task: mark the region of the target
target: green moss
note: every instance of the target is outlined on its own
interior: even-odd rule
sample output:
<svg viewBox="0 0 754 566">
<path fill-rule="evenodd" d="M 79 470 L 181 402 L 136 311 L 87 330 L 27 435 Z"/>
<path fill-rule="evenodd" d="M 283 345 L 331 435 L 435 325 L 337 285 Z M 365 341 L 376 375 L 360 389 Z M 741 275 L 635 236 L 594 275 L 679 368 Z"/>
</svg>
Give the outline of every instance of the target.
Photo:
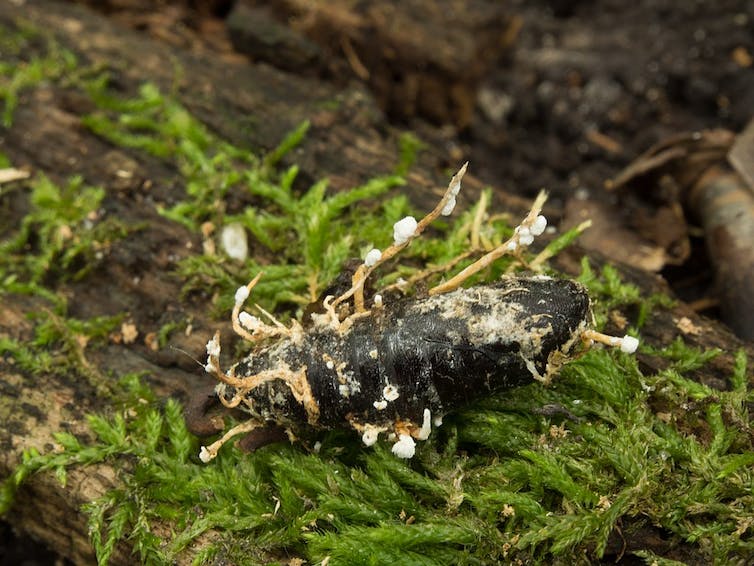
<svg viewBox="0 0 754 566">
<path fill-rule="evenodd" d="M 122 222 L 110 217 L 100 218 L 98 211 L 105 193 L 102 188 L 86 186 L 81 178 L 75 176 L 62 186 L 57 185 L 42 175 L 32 180 L 29 201 L 30 209 L 13 236 L 0 243 L 0 275 L 31 284 L 39 284 L 47 277 L 81 279 L 105 254 L 112 242 L 124 237 L 135 227 L 127 228 Z"/>
<path fill-rule="evenodd" d="M 283 158 L 303 141 L 309 126 L 305 121 L 262 157 L 217 138 L 172 97 L 163 95 L 154 85 L 144 84 L 136 97 L 123 99 L 113 96 L 107 88 L 107 77 L 90 84 L 89 93 L 101 110 L 84 118 L 84 125 L 116 144 L 142 151 L 175 164 L 185 181 L 186 199 L 172 206 L 160 209 L 165 217 L 199 232 L 202 223 L 211 222 L 217 227 L 239 222 L 275 259 L 274 263 L 265 262 L 265 277 L 255 291 L 256 298 L 271 309 L 279 302 L 305 303 L 337 274 L 344 260 L 355 252 L 351 231 L 359 224 L 360 215 L 353 210 L 358 203 L 381 195 L 403 182 L 400 177 L 393 175 L 369 181 L 362 186 L 336 194 L 328 194 L 326 181 L 320 181 L 301 193 L 296 186 L 298 169 L 295 165 L 279 171 L 278 166 Z M 221 255 L 193 256 L 180 264 L 179 273 L 186 282 L 185 291 L 215 292 L 226 301 L 239 281 L 251 279 L 261 268 L 261 263 L 251 259 L 241 268 L 230 263 Z M 227 210 L 225 200 L 230 190 L 262 206 L 250 205 L 240 210 Z M 407 141 L 401 164 L 405 167 L 414 158 Z M 220 302 L 219 309 L 228 307 L 226 302 Z M 359 235 L 370 232 L 367 226 Z"/>
<path fill-rule="evenodd" d="M 33 326 L 33 337 L 24 342 L 8 337 L 0 337 L 0 353 L 12 359 L 23 370 L 39 377 L 54 372 L 60 375 L 67 374 L 87 382 L 100 394 L 109 395 L 113 389 L 110 380 L 87 361 L 86 348 L 98 345 L 122 320 L 123 316 L 96 317 L 86 321 L 67 317 L 67 301 L 55 288 L 67 280 L 83 278 L 104 258 L 112 242 L 123 237 L 135 228 L 127 228 L 118 220 L 100 217 L 99 212 L 104 193 L 101 188 L 85 186 L 81 178 L 73 178 L 60 187 L 41 174 L 30 182 L 28 213 L 10 232 L 8 239 L 0 242 L 0 295 L 6 301 L 18 295 L 30 295 L 42 300 L 38 303 L 40 311 L 28 314 Z"/>
<path fill-rule="evenodd" d="M 209 466 L 198 463 L 198 442 L 185 429 L 180 406 L 170 399 L 162 409 L 134 375 L 125 382 L 126 394 L 113 416 L 88 419 L 95 441 L 85 443 L 66 433 L 55 437 L 64 450 L 47 456 L 31 451 L 4 485 L 2 510 L 9 510 L 15 488 L 32 474 L 50 470 L 64 483 L 68 468 L 104 461 L 119 471 L 120 487 L 85 506 L 99 563 L 106 563 L 118 541 L 129 540 L 138 561 L 170 564 L 202 536 L 206 546 L 197 560 L 223 559 L 244 565 L 270 561 L 284 553 L 333 564 L 367 564 L 391 562 L 406 564 L 494 564 L 509 560 L 528 562 L 568 561 L 602 557 L 614 532 L 621 526 L 661 528 L 679 543 L 690 544 L 705 561 L 731 562 L 749 555 L 754 549 L 747 532 L 754 519 L 752 440 L 747 407 L 754 397 L 748 386 L 745 355 L 739 352 L 730 392 L 714 391 L 683 376 L 702 367 L 718 352 L 701 352 L 678 341 L 663 351 L 645 350 L 669 358 L 669 368 L 654 375 L 643 375 L 634 358 L 616 351 L 594 350 L 568 365 L 552 386 L 532 385 L 499 394 L 449 417 L 409 463 L 395 459 L 384 444 L 365 450 L 354 435 L 336 432 L 322 435 L 319 453 L 312 453 L 302 446 L 270 446 L 248 456 L 230 448 Z M 598 320 L 605 320 L 608 310 L 639 304 L 643 300 L 608 267 L 597 276 L 586 263 L 582 280 L 592 288 Z M 467 246 L 474 209 L 444 230 L 448 248 Z M 694 402 L 703 409 L 695 421 L 675 422 L 651 409 L 658 402 L 675 408 L 670 414 L 683 415 L 682 405 Z M 61 339 L 54 325 L 37 327 L 39 345 Z M 295 210 L 299 199 L 280 193 L 272 199 L 281 210 Z M 430 243 L 416 248 L 430 258 L 442 258 Z M 638 553 L 651 563 L 652 552 Z"/>
<path fill-rule="evenodd" d="M 92 417 L 89 422 L 97 441 L 85 445 L 67 433 L 56 437 L 64 452 L 43 456 L 31 452 L 5 485 L 5 511 L 13 488 L 31 473 L 52 469 L 63 479 L 69 466 L 108 461 L 119 473 L 123 487 L 86 506 L 94 543 L 100 562 L 105 564 L 116 542 L 128 537 L 139 560 L 166 564 L 176 559 L 195 538 L 210 531 L 220 533 L 213 551 L 241 564 L 256 563 L 246 554 L 250 537 L 258 553 L 294 552 L 314 562 L 330 557 L 333 564 L 370 564 L 391 561 L 404 564 L 493 563 L 513 559 L 535 562 L 601 556 L 613 531 L 620 524 L 638 523 L 660 527 L 687 544 L 694 544 L 701 559 L 727 563 L 751 554 L 754 544 L 746 534 L 754 510 L 750 434 L 729 421 L 731 415 L 748 419 L 745 404 L 753 399 L 745 381 L 745 357 L 740 354 L 731 392 L 715 392 L 702 419 L 714 433 L 705 443 L 653 415 L 647 402 L 651 384 L 662 382 L 665 395 L 688 396 L 678 379 L 665 381 L 669 371 L 648 377 L 641 374 L 634 359 L 617 352 L 594 351 L 569 365 L 551 389 L 536 384 L 500 395 L 453 416 L 410 465 L 393 457 L 385 445 L 369 451 L 358 446 L 358 440 L 341 433 L 324 434 L 319 454 L 307 453 L 301 446 L 271 446 L 248 456 L 228 449 L 211 466 L 197 463 L 198 442 L 186 431 L 179 405 L 169 400 L 162 411 L 140 400 L 143 389 L 111 419 Z M 152 534 L 158 522 L 170 524 L 173 535 L 167 541 Z M 558 406 L 564 410 L 555 416 L 543 415 L 543 406 Z"/>
<path fill-rule="evenodd" d="M 2 105 L 2 125 L 7 128 L 11 127 L 14 113 L 18 105 L 21 94 L 41 84 L 58 80 L 64 77 L 76 68 L 76 58 L 71 52 L 61 48 L 53 39 L 47 38 L 31 27 L 23 26 L 18 31 L 0 27 L 1 46 L 4 61 L 0 62 L 0 101 Z M 23 56 L 34 51 L 40 51 L 30 56 Z"/>
</svg>

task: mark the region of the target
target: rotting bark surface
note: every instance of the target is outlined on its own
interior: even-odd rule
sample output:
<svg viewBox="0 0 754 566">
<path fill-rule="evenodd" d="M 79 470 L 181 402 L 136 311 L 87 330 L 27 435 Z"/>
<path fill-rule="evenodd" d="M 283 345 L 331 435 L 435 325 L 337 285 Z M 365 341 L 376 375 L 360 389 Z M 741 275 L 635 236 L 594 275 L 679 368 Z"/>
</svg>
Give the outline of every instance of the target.
<svg viewBox="0 0 754 566">
<path fill-rule="evenodd" d="M 160 395 L 184 398 L 189 390 L 208 382 L 192 360 L 174 350 L 152 351 L 141 339 L 175 315 L 194 320 L 191 336 L 177 335 L 170 344 L 200 356 L 213 330 L 229 326 L 210 319 L 202 295 L 180 300 L 181 283 L 172 272 L 177 260 L 202 248 L 198 237 L 177 224 L 166 222 L 155 212 L 155 203 L 173 204 L 184 194 L 175 172 L 158 160 L 114 146 L 80 126 L 80 117 L 91 109 L 79 92 L 58 84 L 47 84 L 24 91 L 11 128 L 3 131 L 0 148 L 13 164 L 61 181 L 76 174 L 106 189 L 105 213 L 144 227 L 114 245 L 105 258 L 82 282 L 50 285 L 68 297 L 71 316 L 82 318 L 127 312 L 141 335 L 134 344 L 111 344 L 88 359 L 101 377 L 142 370 Z M 386 172 L 398 160 L 397 135 L 367 88 L 352 82 L 346 87 L 335 86 L 314 76 L 302 77 L 236 58 L 213 56 L 210 47 L 194 51 L 135 32 L 82 7 L 36 0 L 19 6 L 9 3 L 0 4 L 0 24 L 13 31 L 25 20 L 37 27 L 54 31 L 59 42 L 89 64 L 111 67 L 123 91 L 133 93 L 146 80 L 167 91 L 174 90 L 185 105 L 219 135 L 237 143 L 262 150 L 273 148 L 297 123 L 309 118 L 314 126 L 294 160 L 301 167 L 303 184 L 326 176 L 334 189 L 344 189 Z M 486 177 L 497 177 L 496 198 L 507 209 L 519 213 L 526 201 L 498 190 L 517 182 L 527 196 L 546 183 L 556 191 L 555 213 L 572 190 L 616 173 L 642 146 L 642 140 L 628 142 L 635 129 L 625 127 L 632 117 L 631 97 L 615 86 L 633 74 L 615 77 L 608 62 L 590 80 L 564 72 L 544 80 L 555 66 L 593 68 L 580 40 L 585 6 L 581 2 L 561 28 L 556 27 L 559 11 L 543 20 L 540 49 L 513 57 L 517 68 L 530 64 L 532 74 L 501 75 L 488 87 L 487 120 L 477 114 L 471 128 L 478 141 L 469 145 L 488 149 L 472 155 Z M 0 441 L 4 449 L 0 464 L 0 476 L 12 470 L 24 448 L 51 449 L 51 433 L 62 429 L 85 434 L 84 413 L 105 409 L 107 401 L 96 393 L 96 383 L 71 383 L 56 375 L 45 376 L 43 382 L 15 370 L 9 360 L 0 360 Z M 36 478 L 19 492 L 19 502 L 9 520 L 16 531 L 31 535 L 74 563 L 92 562 L 86 523 L 79 513 L 80 505 L 112 486 L 116 473 L 103 465 L 95 471 L 72 473 L 65 490 L 52 477 Z M 686 336 L 692 346 L 723 348 L 729 352 L 744 345 L 722 325 L 700 317 L 681 302 L 676 308 L 653 315 L 642 331 L 646 340 L 659 347 L 679 335 L 679 321 L 685 317 L 696 330 Z M 419 207 L 435 201 L 434 187 L 443 185 L 443 170 L 465 152 L 457 138 L 426 124 L 417 125 L 424 139 L 437 144 L 422 154 L 408 179 L 412 199 Z M 691 104 L 681 112 L 669 112 L 662 128 L 706 126 L 715 121 L 714 111 L 689 123 L 682 122 L 699 106 L 705 107 L 716 100 L 709 86 L 684 75 L 676 79 Z M 44 310 L 41 300 L 12 296 L 0 303 L 0 335 L 29 340 L 32 329 L 26 315 Z M 588 122 L 622 109 L 617 125 L 618 152 L 602 137 L 583 151 L 578 143 L 586 130 L 574 134 L 572 119 Z M 523 83 L 538 93 L 529 105 L 520 99 L 510 129 L 503 128 L 505 114 L 495 113 L 492 101 L 510 80 L 521 97 Z M 724 388 L 732 366 L 730 355 L 721 355 L 698 377 L 711 386 Z M 569 88 L 596 96 L 585 116 L 570 115 L 568 97 L 553 99 Z M 14 192 L 2 206 L 0 236 L 24 211 L 23 195 Z M 624 269 L 623 274 L 647 292 L 667 289 L 653 274 Z M 736 128 L 743 122 L 737 102 L 730 99 L 724 125 Z M 749 79 L 737 79 L 736 91 L 749 98 L 754 89 Z M 560 109 L 547 120 L 538 118 L 541 103 Z M 645 125 L 656 120 L 656 113 L 642 105 L 640 115 Z M 574 48 L 557 51 L 548 45 L 547 35 Z M 113 564 L 130 563 L 126 550 L 114 555 Z M 482 182 L 469 178 L 469 194 L 478 190 Z M 617 58 L 617 69 L 640 64 Z M 489 157 L 510 149 L 515 148 L 504 160 Z M 574 180 L 573 174 L 589 161 L 584 174 Z M 654 369 L 658 361 L 648 358 L 641 361 Z M 493 145 L 497 135 L 504 135 L 503 145 Z M 531 47 L 531 34 L 519 48 Z M 565 155 L 576 145 L 576 156 Z M 520 143 L 524 132 L 532 138 Z"/>
</svg>

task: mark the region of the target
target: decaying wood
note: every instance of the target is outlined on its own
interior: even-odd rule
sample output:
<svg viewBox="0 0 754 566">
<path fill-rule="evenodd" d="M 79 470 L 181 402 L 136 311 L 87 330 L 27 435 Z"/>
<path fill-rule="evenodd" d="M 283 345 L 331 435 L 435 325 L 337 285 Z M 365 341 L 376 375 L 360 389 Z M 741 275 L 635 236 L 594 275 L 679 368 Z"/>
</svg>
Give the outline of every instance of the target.
<svg viewBox="0 0 754 566">
<path fill-rule="evenodd" d="M 438 123 L 452 123 L 462 128 L 470 123 L 475 105 L 478 84 L 514 39 L 520 26 L 520 20 L 508 16 L 504 3 L 486 1 L 422 0 L 357 3 L 346 0 L 327 2 L 310 2 L 305 0 L 265 1 L 237 1 L 228 21 L 232 41 L 237 50 L 257 60 L 269 62 L 277 67 L 309 74 L 324 73 L 343 78 L 356 76 L 369 84 L 381 108 L 396 118 L 405 119 L 418 115 Z"/>
<path fill-rule="evenodd" d="M 112 343 L 103 349 L 84 352 L 99 376 L 118 375 L 131 371 L 144 371 L 159 395 L 185 398 L 186 391 L 209 381 L 188 357 L 170 350 L 154 352 L 142 341 L 145 335 L 160 328 L 171 311 L 194 321 L 190 337 L 179 333 L 172 344 L 199 355 L 218 324 L 209 319 L 203 300 L 179 300 L 181 283 L 171 272 L 178 260 L 201 248 L 198 236 L 161 218 L 155 211 L 155 202 L 171 204 L 184 195 L 174 170 L 158 160 L 112 145 L 80 126 L 80 117 L 92 110 L 87 100 L 70 87 L 46 84 L 24 92 L 10 129 L 3 133 L 0 149 L 16 167 L 45 174 L 58 182 L 78 173 L 90 184 L 106 188 L 105 212 L 131 224 L 144 223 L 145 227 L 113 245 L 106 258 L 83 282 L 57 285 L 68 298 L 70 316 L 81 318 L 129 312 L 140 337 L 132 344 Z M 355 86 L 341 91 L 260 65 L 238 65 L 175 51 L 114 25 L 81 7 L 40 0 L 0 4 L 0 24 L 13 31 L 24 21 L 45 30 L 54 30 L 61 44 L 89 64 L 109 67 L 123 91 L 132 93 L 147 80 L 167 91 L 175 90 L 183 103 L 218 134 L 242 145 L 269 150 L 300 122 L 309 118 L 314 126 L 294 160 L 301 168 L 304 182 L 327 176 L 333 189 L 344 189 L 390 171 L 397 160 L 396 134 L 384 124 L 370 96 Z M 96 383 L 76 382 L 56 374 L 36 378 L 19 371 L 8 358 L 0 361 L 0 441 L 4 449 L 0 462 L 0 477 L 13 470 L 24 448 L 53 449 L 52 433 L 62 430 L 86 434 L 84 414 L 105 411 L 109 402 L 97 394 Z M 36 477 L 18 493 L 19 503 L 7 518 L 18 531 L 27 532 L 79 565 L 94 560 L 80 506 L 118 483 L 117 471 L 103 465 L 81 472 L 73 471 L 64 489 L 51 477 Z M 720 346 L 730 351 L 742 344 L 721 326 L 702 319 L 680 305 L 672 311 L 655 313 L 643 331 L 646 340 L 661 346 L 679 334 L 678 319 L 684 315 L 702 331 L 687 338 L 700 347 Z M 9 297 L 0 302 L 0 335 L 28 342 L 33 334 L 27 315 L 48 307 L 37 298 Z M 416 206 L 437 200 L 431 188 L 443 185 L 443 159 L 431 151 L 424 153 L 408 180 Z M 708 382 L 721 387 L 730 373 L 731 359 L 726 353 L 705 370 Z M 22 190 L 6 196 L 8 210 L 23 214 Z M 632 271 L 627 275 L 647 290 L 657 287 L 652 276 Z M 518 212 L 527 208 L 521 200 L 500 194 L 498 198 Z M 112 564 L 133 563 L 123 547 L 113 556 Z M 480 186 L 469 177 L 466 186 L 472 191 Z"/>
<path fill-rule="evenodd" d="M 618 175 L 612 184 L 613 189 L 623 189 L 623 198 L 628 202 L 634 224 L 640 233 L 655 243 L 653 250 L 660 255 L 659 267 L 673 259 L 668 252 L 674 249 L 683 251 L 674 259 L 685 260 L 689 249 L 687 219 L 703 227 L 708 256 L 715 272 L 715 286 L 723 320 L 745 339 L 754 339 L 754 321 L 750 315 L 754 310 L 754 246 L 754 192 L 749 181 L 752 169 L 746 157 L 753 152 L 754 126 L 750 126 L 739 136 L 727 130 L 714 130 L 682 134 L 671 137 L 652 147 Z M 660 195 L 648 199 L 647 194 Z"/>
</svg>

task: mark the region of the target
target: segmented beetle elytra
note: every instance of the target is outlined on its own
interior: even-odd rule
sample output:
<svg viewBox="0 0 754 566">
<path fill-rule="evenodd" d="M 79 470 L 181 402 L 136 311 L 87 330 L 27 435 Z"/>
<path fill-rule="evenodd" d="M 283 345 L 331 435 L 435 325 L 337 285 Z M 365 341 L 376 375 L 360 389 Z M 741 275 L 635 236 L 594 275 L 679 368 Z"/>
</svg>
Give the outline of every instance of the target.
<svg viewBox="0 0 754 566">
<path fill-rule="evenodd" d="M 507 240 L 446 281 L 429 289 L 425 296 L 385 301 L 381 292 L 365 298 L 364 284 L 371 273 L 415 240 L 435 218 L 452 213 L 467 163 L 454 176 L 438 205 L 420 221 L 408 216 L 394 225 L 394 243 L 383 251 L 371 249 L 355 269 L 345 292 L 323 298 L 318 312 L 312 312 L 306 326 L 295 320 L 287 327 L 260 308 L 264 321 L 242 309 L 262 273 L 237 291 L 231 318 L 234 332 L 253 344 L 266 343 L 225 371 L 221 371 L 219 332 L 208 342 L 206 370 L 219 380 L 214 393 L 225 407 L 242 409 L 250 418 L 225 433 L 218 441 L 201 448 L 200 460 L 210 462 L 224 443 L 237 434 L 282 427 L 291 439 L 301 430 L 350 427 L 359 433 L 365 446 L 373 445 L 382 434 L 393 442 L 392 452 L 403 459 L 414 456 L 417 440 L 427 440 L 433 427 L 441 426 L 444 415 L 496 391 L 529 383 L 533 380 L 546 382 L 578 351 L 595 342 L 621 347 L 624 351 L 633 352 L 639 343 L 634 337 L 613 338 L 590 329 L 591 311 L 587 290 L 576 281 L 540 276 L 510 276 L 492 284 L 461 288 L 464 281 L 505 254 L 518 254 L 544 232 L 547 222 L 541 211 L 547 195 L 540 193 L 526 217 Z"/>
</svg>

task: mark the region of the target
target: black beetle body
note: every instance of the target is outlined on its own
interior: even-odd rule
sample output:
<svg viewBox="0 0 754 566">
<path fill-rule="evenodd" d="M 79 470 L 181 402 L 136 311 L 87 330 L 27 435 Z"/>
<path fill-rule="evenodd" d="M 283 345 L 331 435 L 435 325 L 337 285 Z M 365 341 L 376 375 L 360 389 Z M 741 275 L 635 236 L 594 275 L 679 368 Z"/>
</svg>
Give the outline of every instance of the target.
<svg viewBox="0 0 754 566">
<path fill-rule="evenodd" d="M 538 277 L 510 277 L 496 283 L 418 299 L 404 299 L 382 307 L 344 331 L 317 322 L 301 335 L 285 338 L 236 364 L 229 372 L 240 379 L 282 366 L 303 374 L 316 407 L 316 419 L 284 379 L 270 380 L 246 392 L 241 406 L 260 422 L 275 422 L 293 430 L 307 424 L 327 428 L 349 425 L 362 432 L 365 444 L 371 444 L 379 432 L 408 432 L 421 439 L 420 429 L 428 427 L 427 414 L 438 425 L 443 415 L 495 391 L 518 386 L 551 375 L 572 352 L 591 312 L 587 291 L 576 281 Z M 221 384 L 219 393 L 229 400 L 238 392 L 231 386 Z"/>
</svg>

